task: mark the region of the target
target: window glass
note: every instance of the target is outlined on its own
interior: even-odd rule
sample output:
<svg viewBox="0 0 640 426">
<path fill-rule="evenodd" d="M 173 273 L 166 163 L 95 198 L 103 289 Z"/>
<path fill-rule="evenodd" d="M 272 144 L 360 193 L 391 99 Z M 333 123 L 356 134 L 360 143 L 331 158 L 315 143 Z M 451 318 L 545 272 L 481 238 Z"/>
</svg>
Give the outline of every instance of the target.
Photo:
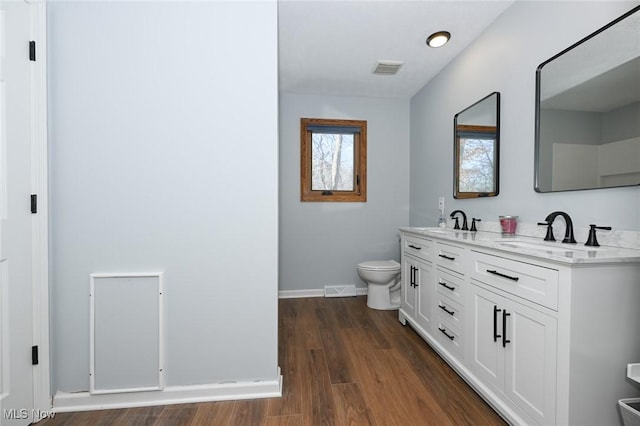
<svg viewBox="0 0 640 426">
<path fill-rule="evenodd" d="M 345 191 L 354 191 L 354 134 L 338 134 L 312 133 L 312 191 L 320 190 Z"/>
<path fill-rule="evenodd" d="M 495 167 L 494 163 L 495 155 L 494 151 L 495 143 L 495 138 L 484 138 L 476 136 L 468 137 L 461 135 L 460 140 L 460 155 L 459 192 L 492 192 L 494 188 Z"/>
</svg>

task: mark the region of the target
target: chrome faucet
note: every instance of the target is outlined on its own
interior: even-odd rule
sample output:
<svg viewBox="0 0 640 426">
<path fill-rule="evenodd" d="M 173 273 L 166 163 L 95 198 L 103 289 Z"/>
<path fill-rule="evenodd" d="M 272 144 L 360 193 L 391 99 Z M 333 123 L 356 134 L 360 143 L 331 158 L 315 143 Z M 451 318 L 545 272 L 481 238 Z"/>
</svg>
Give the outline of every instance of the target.
<svg viewBox="0 0 640 426">
<path fill-rule="evenodd" d="M 538 224 L 541 225 L 548 225 L 547 234 L 545 237 L 545 241 L 555 241 L 552 231 L 552 225 L 557 216 L 561 216 L 564 218 L 566 225 L 565 234 L 564 238 L 561 242 L 566 243 L 575 244 L 576 242 L 574 235 L 573 225 L 572 220 L 568 214 L 564 212 L 560 211 L 556 211 L 551 213 L 545 218 L 545 222 Z"/>
<path fill-rule="evenodd" d="M 451 212 L 450 217 L 450 218 L 454 219 L 455 215 L 459 212 L 462 216 L 463 222 L 462 228 L 459 227 L 458 219 L 456 216 L 456 222 L 453 229 L 469 230 L 467 221 L 467 217 L 465 213 L 461 210 L 455 210 Z"/>
</svg>

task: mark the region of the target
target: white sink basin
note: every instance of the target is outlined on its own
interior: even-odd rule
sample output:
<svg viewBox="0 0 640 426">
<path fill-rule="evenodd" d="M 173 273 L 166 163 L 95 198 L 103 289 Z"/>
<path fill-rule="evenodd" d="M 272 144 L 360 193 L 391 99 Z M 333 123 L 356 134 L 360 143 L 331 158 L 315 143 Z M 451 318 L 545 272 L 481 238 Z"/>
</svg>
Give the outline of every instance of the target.
<svg viewBox="0 0 640 426">
<path fill-rule="evenodd" d="M 515 248 L 548 252 L 585 252 L 597 250 L 597 247 L 589 247 L 581 245 L 560 243 L 558 242 L 542 242 L 538 243 L 511 238 L 512 239 L 504 238 L 494 240 L 501 245 L 501 246 Z"/>
<path fill-rule="evenodd" d="M 420 232 L 426 232 L 435 233 L 448 234 L 460 232 L 468 232 L 470 231 L 465 231 L 448 228 L 430 227 L 425 227 L 421 228 L 413 228 Z"/>
</svg>

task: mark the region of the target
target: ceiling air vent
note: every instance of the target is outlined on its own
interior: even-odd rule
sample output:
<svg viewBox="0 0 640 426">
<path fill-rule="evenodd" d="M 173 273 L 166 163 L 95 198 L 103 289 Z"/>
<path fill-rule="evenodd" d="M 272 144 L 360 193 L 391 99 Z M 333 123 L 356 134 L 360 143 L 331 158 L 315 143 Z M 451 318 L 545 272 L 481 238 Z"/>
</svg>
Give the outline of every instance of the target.
<svg viewBox="0 0 640 426">
<path fill-rule="evenodd" d="M 404 63 L 400 61 L 380 60 L 382 61 L 378 61 L 373 71 L 374 74 L 381 75 L 393 75 L 397 73 L 399 69 Z"/>
</svg>

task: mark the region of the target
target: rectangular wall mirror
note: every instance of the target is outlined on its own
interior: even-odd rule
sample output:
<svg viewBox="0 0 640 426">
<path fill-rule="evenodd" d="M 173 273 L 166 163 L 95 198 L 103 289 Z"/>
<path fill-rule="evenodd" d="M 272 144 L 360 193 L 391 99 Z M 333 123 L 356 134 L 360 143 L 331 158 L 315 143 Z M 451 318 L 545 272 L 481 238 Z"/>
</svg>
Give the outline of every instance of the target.
<svg viewBox="0 0 640 426">
<path fill-rule="evenodd" d="M 536 73 L 535 191 L 540 192 L 550 192 L 640 185 L 640 5 L 619 18 L 541 64 Z"/>
<path fill-rule="evenodd" d="M 453 196 L 457 199 L 496 196 L 499 191 L 499 148 L 500 96 L 499 92 L 493 92 L 454 116 L 454 189 Z"/>
</svg>

